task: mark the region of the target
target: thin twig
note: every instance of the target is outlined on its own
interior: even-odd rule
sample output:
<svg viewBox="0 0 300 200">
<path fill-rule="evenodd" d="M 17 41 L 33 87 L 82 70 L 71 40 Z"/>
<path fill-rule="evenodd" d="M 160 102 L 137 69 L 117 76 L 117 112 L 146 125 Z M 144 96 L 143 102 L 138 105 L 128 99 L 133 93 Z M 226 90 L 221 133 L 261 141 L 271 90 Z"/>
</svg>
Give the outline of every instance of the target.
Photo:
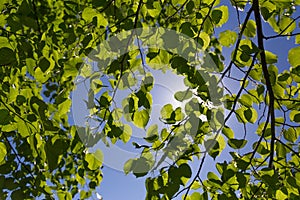
<svg viewBox="0 0 300 200">
<path fill-rule="evenodd" d="M 239 31 L 238 39 L 236 43 L 235 49 L 234 50 L 233 57 L 227 68 L 225 69 L 220 78 L 221 81 L 227 73 L 229 71 L 236 60 L 235 60 L 236 58 L 240 43 L 241 42 L 243 33 L 246 27 L 246 25 L 248 21 L 253 10 L 253 6 L 252 6 L 247 13 L 247 14 L 244 21 L 243 25 L 240 32 Z"/>
</svg>

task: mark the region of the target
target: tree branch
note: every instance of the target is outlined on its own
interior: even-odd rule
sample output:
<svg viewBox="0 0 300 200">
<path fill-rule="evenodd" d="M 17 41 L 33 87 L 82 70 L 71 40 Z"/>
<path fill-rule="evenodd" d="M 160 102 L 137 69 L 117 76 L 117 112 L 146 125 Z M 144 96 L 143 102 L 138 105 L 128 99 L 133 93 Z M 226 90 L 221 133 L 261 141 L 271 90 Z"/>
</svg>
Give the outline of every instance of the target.
<svg viewBox="0 0 300 200">
<path fill-rule="evenodd" d="M 269 76 L 270 77 L 267 66 L 266 58 L 263 39 L 264 39 L 262 26 L 261 17 L 259 9 L 259 4 L 258 0 L 253 0 L 253 7 L 257 29 L 257 33 L 258 47 L 260 50 L 261 63 L 264 77 L 266 82 L 266 85 L 269 96 L 269 105 L 271 121 L 270 120 L 271 126 L 271 140 L 270 153 L 269 168 L 272 168 L 272 165 L 274 157 L 274 153 L 275 133 L 275 121 L 274 100 L 275 100 L 273 90 Z"/>
</svg>

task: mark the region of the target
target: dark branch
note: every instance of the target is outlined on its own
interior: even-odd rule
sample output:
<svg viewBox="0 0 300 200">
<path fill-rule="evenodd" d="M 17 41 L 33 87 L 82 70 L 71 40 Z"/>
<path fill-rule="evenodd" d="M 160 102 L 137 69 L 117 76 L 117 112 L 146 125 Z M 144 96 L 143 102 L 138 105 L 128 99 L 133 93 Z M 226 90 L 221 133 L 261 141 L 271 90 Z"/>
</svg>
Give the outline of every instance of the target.
<svg viewBox="0 0 300 200">
<path fill-rule="evenodd" d="M 267 90 L 269 95 L 269 105 L 271 121 L 270 120 L 271 126 L 271 139 L 270 154 L 269 167 L 272 168 L 272 165 L 274 157 L 274 153 L 275 133 L 275 119 L 274 102 L 275 98 L 274 97 L 273 89 L 271 83 L 269 74 L 267 66 L 266 58 L 263 39 L 264 38 L 260 12 L 259 9 L 259 4 L 258 0 L 253 0 L 253 6 L 256 23 L 257 27 L 257 31 L 258 47 L 260 50 L 261 63 L 264 77 L 265 78 Z"/>
</svg>

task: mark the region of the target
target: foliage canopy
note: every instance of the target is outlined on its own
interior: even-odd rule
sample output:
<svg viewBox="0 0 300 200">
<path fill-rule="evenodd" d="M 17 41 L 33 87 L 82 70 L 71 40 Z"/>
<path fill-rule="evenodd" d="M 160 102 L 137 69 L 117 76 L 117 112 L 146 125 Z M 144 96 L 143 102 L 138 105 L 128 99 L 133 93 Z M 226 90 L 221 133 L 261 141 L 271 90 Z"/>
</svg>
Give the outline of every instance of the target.
<svg viewBox="0 0 300 200">
<path fill-rule="evenodd" d="M 106 1 L 88 0 L 1 0 L 0 6 L 0 198 L 25 199 L 37 197 L 55 199 L 89 198 L 96 187 L 100 185 L 103 177 L 101 170 L 103 158 L 101 150 L 90 153 L 87 149 L 99 141 L 105 143 L 130 142 L 132 131 L 129 122 L 147 133 L 143 142 L 132 141 L 135 148 L 140 150 L 140 157 L 129 159 L 124 166 L 124 173 L 132 173 L 137 177 L 148 176 L 145 185 L 147 190 L 146 199 L 171 199 L 181 195 L 183 199 L 297 199 L 300 195 L 300 156 L 299 152 L 300 120 L 300 55 L 299 8 L 300 0 L 267 1 L 263 0 L 244 1 L 196 0 L 110 0 Z M 146 49 L 139 48 L 126 52 L 118 57 L 102 54 L 98 48 L 96 57 L 93 49 L 113 36 L 123 32 L 146 27 L 159 27 L 175 31 L 194 40 L 204 52 L 203 70 L 197 70 L 192 62 L 171 51 L 152 48 Z M 183 77 L 188 90 L 175 92 L 174 97 L 178 102 L 185 102 L 185 108 L 174 107 L 170 104 L 163 105 L 159 115 L 164 127 L 149 124 L 153 104 L 151 91 L 155 82 L 155 77 L 147 67 L 162 71 L 170 70 Z M 75 89 L 74 81 L 79 73 L 90 80 L 91 88 L 88 95 L 87 106 L 103 127 L 102 131 L 91 133 L 89 127 L 80 127 L 72 124 L 69 112 L 71 108 L 71 94 Z M 286 55 L 277 55 L 266 45 L 268 41 L 295 40 Z M 88 70 L 89 61 L 96 61 L 97 54 L 103 61 L 97 66 L 110 81 L 104 83 Z M 116 90 L 131 90 L 130 94 L 123 99 L 121 109 L 114 106 Z M 208 172 L 203 180 L 204 161 L 209 157 L 215 158 L 215 170 Z M 163 45 L 176 49 L 177 34 L 161 38 Z M 162 167 L 157 163 L 155 156 L 158 151 L 165 153 L 162 158 L 174 161 Z M 211 103 L 224 105 L 224 110 L 213 109 L 207 105 Z M 217 67 L 212 70 L 205 59 L 211 59 Z M 221 161 L 222 152 L 227 152 L 231 159 Z M 287 59 L 290 66 L 279 66 L 281 59 Z M 120 46 L 109 46 L 111 52 L 119 52 Z M 182 47 L 181 51 L 190 51 L 189 44 Z M 143 76 L 140 82 L 135 76 L 136 72 Z M 217 137 L 204 138 L 217 131 Z M 192 162 L 197 163 L 197 171 L 192 169 Z M 228 86 L 228 82 L 235 83 L 236 89 Z M 191 139 L 187 140 L 185 135 L 193 134 Z M 225 56 L 225 51 L 231 51 L 230 56 Z M 140 47 L 136 40 L 133 45 Z M 99 97 L 95 95 L 104 90 Z M 169 148 L 171 142 L 176 145 Z M 157 171 L 154 175 L 149 171 Z"/>
</svg>

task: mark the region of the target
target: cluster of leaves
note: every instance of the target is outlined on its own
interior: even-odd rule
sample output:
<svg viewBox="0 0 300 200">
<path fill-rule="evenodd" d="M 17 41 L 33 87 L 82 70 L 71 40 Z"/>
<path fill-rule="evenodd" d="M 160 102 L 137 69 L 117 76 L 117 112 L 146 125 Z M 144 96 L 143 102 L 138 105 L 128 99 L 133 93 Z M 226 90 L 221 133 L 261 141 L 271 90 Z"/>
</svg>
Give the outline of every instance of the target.
<svg viewBox="0 0 300 200">
<path fill-rule="evenodd" d="M 5 200 L 8 196 L 14 199 L 26 199 L 40 197 L 52 199 L 56 196 L 63 199 L 70 199 L 80 193 L 80 198 L 90 197 L 91 189 L 83 190 L 85 186 L 92 189 L 99 185 L 102 179 L 101 166 L 101 153 L 87 153 L 84 145 L 78 136 L 76 128 L 70 126 L 68 114 L 71 104 L 70 93 L 73 89 L 73 80 L 77 73 L 82 60 L 78 54 L 85 55 L 89 40 L 85 37 L 88 33 L 100 31 L 90 28 L 89 16 L 81 15 L 81 11 L 86 7 L 85 3 L 80 4 L 70 1 L 57 1 L 53 2 L 43 1 L 9 1 L 0 2 L 1 17 L 0 24 L 0 85 L 1 89 L 0 104 L 0 164 L 0 197 Z"/>
<path fill-rule="evenodd" d="M 263 48 L 266 40 L 294 38 L 296 45 L 300 43 L 297 21 L 300 17 L 295 15 L 295 7 L 300 5 L 299 0 L 265 1 L 231 1 L 226 4 L 218 0 L 166 0 L 158 1 L 148 0 L 70 1 L 56 0 L 3 0 L 0 4 L 0 187 L 0 198 L 22 199 L 35 197 L 68 199 L 89 197 L 102 180 L 102 154 L 99 150 L 93 153 L 87 152 L 87 147 L 92 146 L 101 139 L 104 143 L 108 138 L 113 144 L 120 140 L 126 143 L 130 140 L 131 128 L 127 122 L 146 130 L 145 144 L 134 143 L 135 147 L 142 150 L 140 158 L 131 158 L 124 166 L 125 173 L 133 172 L 137 177 L 146 176 L 150 171 L 159 170 L 158 174 L 146 179 L 147 199 L 171 199 L 181 195 L 185 199 L 254 199 L 296 199 L 300 194 L 300 158 L 299 154 L 300 116 L 299 84 L 300 80 L 300 47 L 292 47 L 288 53 L 289 69 L 277 65 L 279 56 Z M 101 48 L 94 54 L 92 49 L 112 35 L 129 30 L 148 26 L 168 28 L 194 39 L 206 53 L 200 70 L 196 70 L 194 63 L 174 52 L 153 48 L 133 50 L 118 56 L 102 53 Z M 163 71 L 171 70 L 184 78 L 184 83 L 189 89 L 175 93 L 174 98 L 185 103 L 185 108 L 175 108 L 170 104 L 164 105 L 161 111 L 161 121 L 167 126 L 159 130 L 158 124 L 147 127 L 152 109 L 152 89 L 156 77 L 147 71 L 147 67 Z M 93 136 L 88 127 L 78 127 L 70 125 L 69 112 L 71 104 L 70 95 L 74 88 L 74 80 L 79 72 L 92 81 L 87 107 L 104 128 L 99 134 Z M 98 99 L 95 94 L 103 89 L 103 83 L 81 65 L 86 67 L 85 58 L 97 61 L 102 73 L 108 76 L 111 91 L 103 92 Z M 216 172 L 207 172 L 207 178 L 203 180 L 203 163 L 209 156 L 217 160 L 225 148 L 229 149 L 232 160 L 216 163 Z M 116 90 L 129 89 L 130 93 L 122 102 L 122 108 L 113 107 Z M 166 48 L 176 49 L 177 34 L 160 38 Z M 234 114 L 236 123 L 245 128 L 243 137 L 228 123 Z M 231 14 L 237 19 L 237 31 L 225 29 Z M 224 65 L 223 47 L 231 47 L 232 51 L 230 62 Z M 228 80 L 235 81 L 240 86 L 236 94 L 224 83 Z M 263 26 L 270 25 L 275 34 L 266 37 Z M 194 172 L 191 167 L 191 161 L 199 158 L 199 168 Z M 225 111 L 209 106 L 210 102 L 216 105 L 224 104 Z M 110 50 L 117 53 L 121 47 L 111 45 Z M 166 159 L 173 160 L 170 164 L 160 166 Z M 246 131 L 249 126 L 254 127 L 251 135 Z M 135 74 L 143 74 L 142 80 L 138 81 Z M 188 45 L 178 51 L 191 51 Z M 157 161 L 157 152 L 163 152 L 161 159 Z M 216 72 L 219 76 L 212 75 L 208 72 Z M 125 42 L 125 51 L 130 48 Z M 212 60 L 216 67 L 210 67 Z M 228 11 L 236 9 L 236 14 Z"/>
</svg>

